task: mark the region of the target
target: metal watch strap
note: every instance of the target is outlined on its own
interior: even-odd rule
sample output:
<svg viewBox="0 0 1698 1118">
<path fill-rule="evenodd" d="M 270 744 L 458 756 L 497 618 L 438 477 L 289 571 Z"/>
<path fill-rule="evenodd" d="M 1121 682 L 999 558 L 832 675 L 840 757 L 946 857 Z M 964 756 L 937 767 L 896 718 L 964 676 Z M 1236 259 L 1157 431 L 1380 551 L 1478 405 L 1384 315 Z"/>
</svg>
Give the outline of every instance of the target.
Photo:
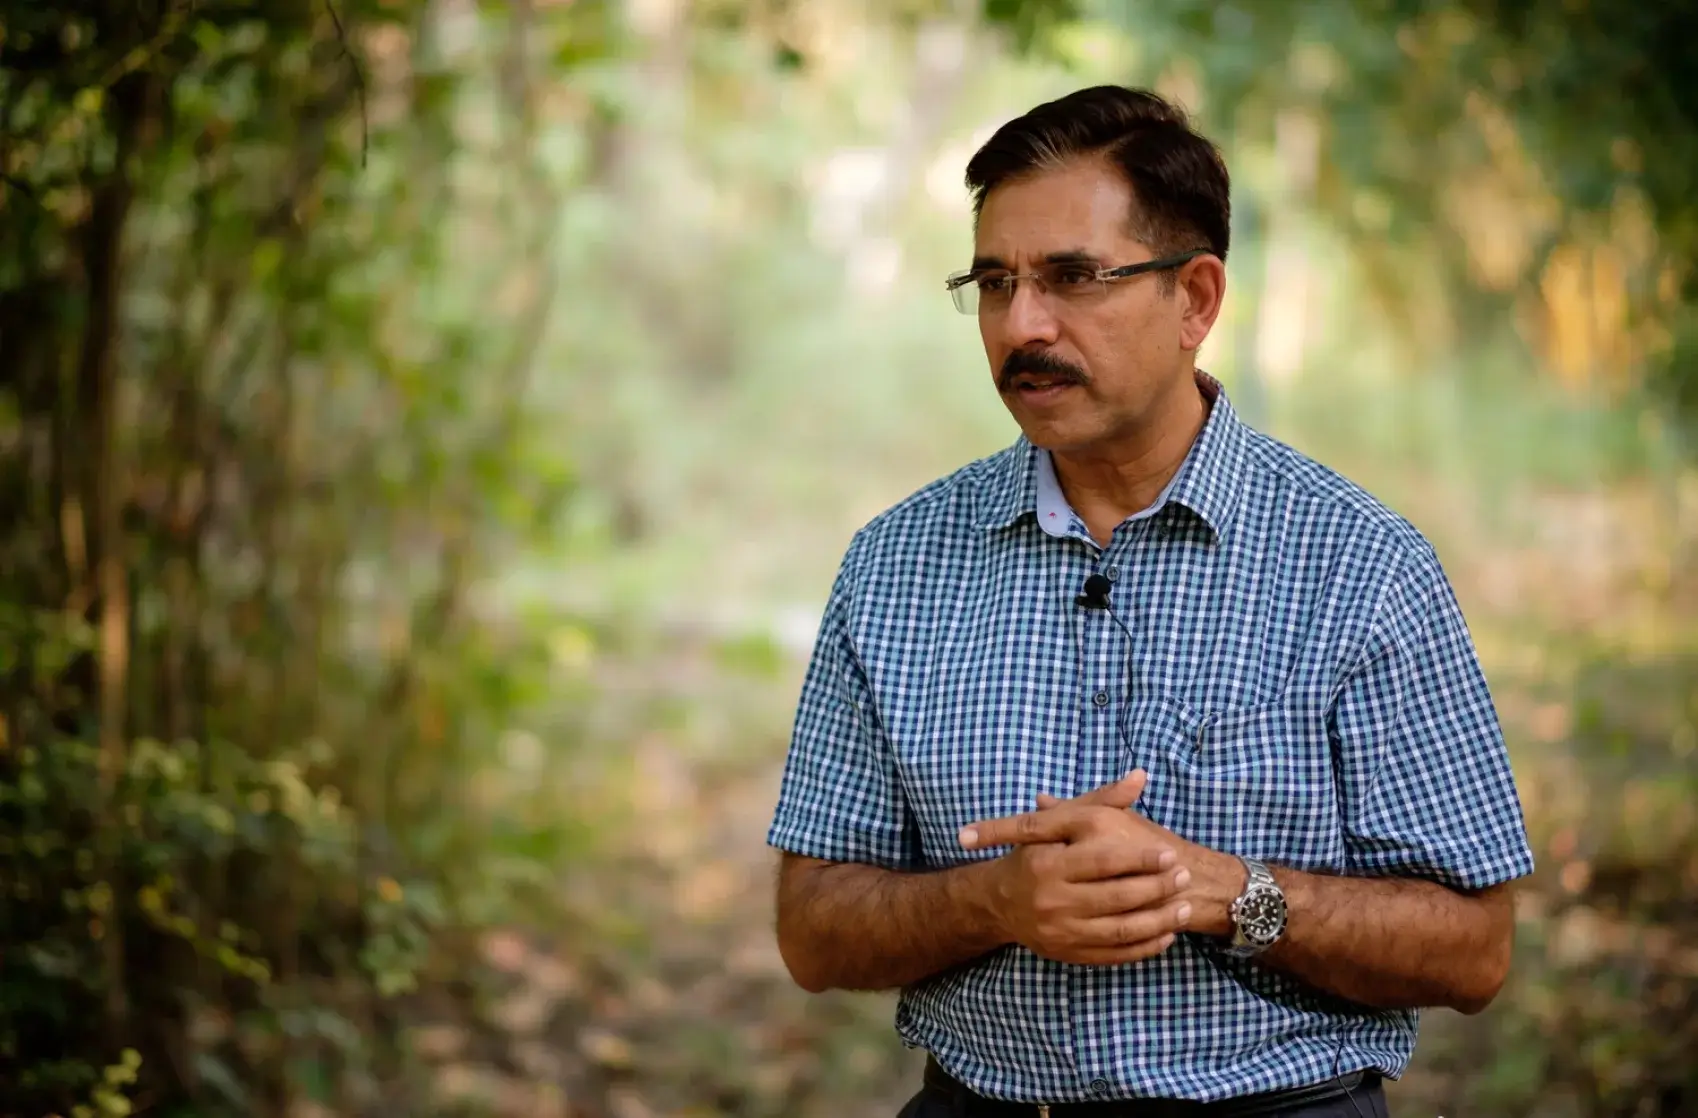
<svg viewBox="0 0 1698 1118">
<path fill-rule="evenodd" d="M 1271 872 L 1263 862 L 1253 858 L 1239 857 L 1247 872 L 1247 881 L 1244 891 L 1233 903 L 1231 910 L 1233 928 L 1226 950 L 1229 955 L 1240 958 L 1251 957 L 1266 949 L 1283 934 L 1285 921 L 1284 896 Z M 1246 909 L 1258 901 L 1273 906 L 1277 915 L 1277 925 L 1266 939 L 1252 939 L 1244 934 L 1243 915 Z"/>
<path fill-rule="evenodd" d="M 1241 857 L 1240 861 L 1245 865 L 1249 878 L 1247 882 L 1246 891 L 1252 886 L 1258 884 L 1278 887 L 1271 872 L 1263 862 L 1253 858 Z"/>
</svg>

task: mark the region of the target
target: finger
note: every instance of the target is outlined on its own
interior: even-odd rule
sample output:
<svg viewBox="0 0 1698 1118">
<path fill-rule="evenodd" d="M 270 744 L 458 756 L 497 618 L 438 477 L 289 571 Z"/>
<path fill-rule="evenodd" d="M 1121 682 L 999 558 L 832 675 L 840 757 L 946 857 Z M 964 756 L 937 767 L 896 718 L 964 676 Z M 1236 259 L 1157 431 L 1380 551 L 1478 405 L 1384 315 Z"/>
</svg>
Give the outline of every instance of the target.
<svg viewBox="0 0 1698 1118">
<path fill-rule="evenodd" d="M 1060 874 L 1064 880 L 1075 882 L 1093 882 L 1130 876 L 1157 874 L 1177 867 L 1179 862 L 1178 852 L 1172 847 L 1156 841 L 1145 843 L 1118 837 L 1116 842 L 1076 843 L 1062 853 Z"/>
<path fill-rule="evenodd" d="M 1068 803 L 1045 810 L 978 822 L 965 827 L 959 832 L 958 840 L 965 849 L 972 850 L 1007 845 L 1077 841 L 1094 830 L 1096 809 Z"/>
<path fill-rule="evenodd" d="M 1045 810 L 1060 805 L 1063 801 L 1056 797 L 1046 794 L 1040 793 L 1037 798 L 1037 805 L 1039 810 Z"/>
<path fill-rule="evenodd" d="M 1190 871 L 1182 867 L 1169 872 L 1096 881 L 1080 887 L 1074 912 L 1089 918 L 1131 913 L 1156 907 L 1173 898 L 1186 888 L 1191 879 Z"/>
<path fill-rule="evenodd" d="M 1192 912 L 1189 901 L 1176 900 L 1160 908 L 1089 918 L 1075 922 L 1073 941 L 1082 948 L 1121 948 L 1142 943 L 1184 930 L 1188 925 Z"/>
<path fill-rule="evenodd" d="M 1102 786 L 1081 797 L 1081 801 L 1124 810 L 1130 808 L 1141 796 L 1147 784 L 1147 773 L 1141 769 L 1135 769 L 1120 779 L 1110 784 Z"/>
<path fill-rule="evenodd" d="M 1125 965 L 1142 961 L 1156 956 L 1168 950 L 1176 940 L 1176 935 L 1170 933 L 1145 942 L 1118 948 L 1082 948 L 1068 953 L 1060 961 L 1085 965 L 1102 966 Z"/>
</svg>

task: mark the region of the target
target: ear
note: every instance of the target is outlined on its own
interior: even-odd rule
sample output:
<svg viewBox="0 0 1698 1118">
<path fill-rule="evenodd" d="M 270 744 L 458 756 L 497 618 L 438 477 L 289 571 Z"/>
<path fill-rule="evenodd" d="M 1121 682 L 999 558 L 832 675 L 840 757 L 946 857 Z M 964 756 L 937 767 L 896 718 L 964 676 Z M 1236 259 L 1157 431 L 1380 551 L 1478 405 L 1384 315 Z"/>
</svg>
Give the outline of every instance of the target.
<svg viewBox="0 0 1698 1118">
<path fill-rule="evenodd" d="M 1193 259 L 1182 266 L 1178 274 L 1176 296 L 1182 300 L 1180 331 L 1180 348 L 1193 353 L 1203 344 L 1220 314 L 1225 294 L 1226 274 L 1223 262 L 1211 253 Z"/>
</svg>

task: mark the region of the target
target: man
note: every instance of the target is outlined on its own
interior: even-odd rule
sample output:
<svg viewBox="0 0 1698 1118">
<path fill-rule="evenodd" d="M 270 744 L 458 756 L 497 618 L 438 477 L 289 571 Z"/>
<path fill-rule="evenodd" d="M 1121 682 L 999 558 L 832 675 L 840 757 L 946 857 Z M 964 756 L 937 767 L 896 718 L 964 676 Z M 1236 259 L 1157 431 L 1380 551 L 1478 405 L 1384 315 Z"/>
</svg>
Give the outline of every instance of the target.
<svg viewBox="0 0 1698 1118">
<path fill-rule="evenodd" d="M 1385 1115 L 1381 1077 L 1399 1077 L 1412 1055 L 1420 1006 L 1478 1012 L 1494 999 L 1510 963 L 1513 917 L 1507 884 L 1533 867 L 1497 717 L 1457 603 L 1432 548 L 1416 529 L 1344 479 L 1244 425 L 1195 359 L 1223 305 L 1229 220 L 1228 174 L 1218 154 L 1173 107 L 1147 92 L 1102 86 L 1040 106 L 996 132 L 966 168 L 975 203 L 975 260 L 947 283 L 959 310 L 976 316 L 997 389 L 1023 432 L 1014 446 L 924 488 L 856 533 L 831 593 L 804 688 L 770 842 L 783 851 L 777 900 L 779 947 L 795 980 L 809 991 L 900 989 L 898 1031 L 932 1056 L 908 1116 L 1218 1114 Z"/>
</svg>

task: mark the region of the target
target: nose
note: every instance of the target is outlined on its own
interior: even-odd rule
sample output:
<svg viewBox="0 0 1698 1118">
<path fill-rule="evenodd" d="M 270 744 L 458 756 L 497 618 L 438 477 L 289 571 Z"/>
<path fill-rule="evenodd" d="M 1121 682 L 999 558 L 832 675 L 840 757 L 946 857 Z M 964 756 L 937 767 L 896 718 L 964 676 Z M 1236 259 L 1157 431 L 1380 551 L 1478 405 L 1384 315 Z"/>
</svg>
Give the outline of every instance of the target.
<svg viewBox="0 0 1698 1118">
<path fill-rule="evenodd" d="M 1033 279 L 1028 277 L 1018 281 L 1008 306 L 1002 317 L 1004 341 L 1012 350 L 1053 344 L 1058 339 L 1058 322 L 1049 305 L 1049 301 Z"/>
</svg>

